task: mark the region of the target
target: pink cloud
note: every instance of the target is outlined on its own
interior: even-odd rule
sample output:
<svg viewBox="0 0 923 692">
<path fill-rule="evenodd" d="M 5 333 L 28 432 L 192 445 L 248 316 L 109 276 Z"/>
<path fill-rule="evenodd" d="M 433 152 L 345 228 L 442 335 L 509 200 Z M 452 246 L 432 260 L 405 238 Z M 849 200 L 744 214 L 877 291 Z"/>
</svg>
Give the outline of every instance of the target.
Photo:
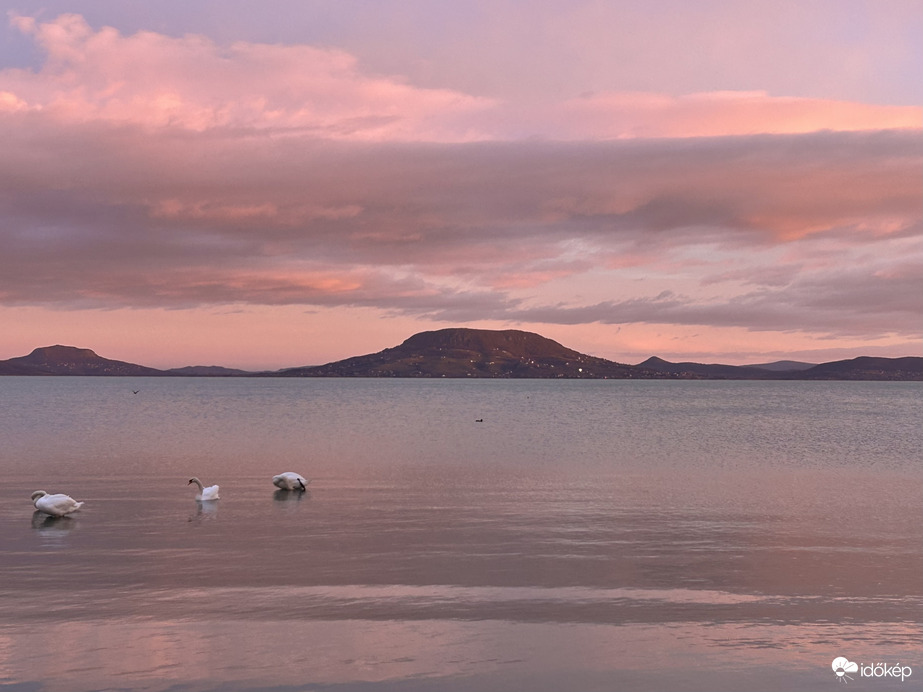
<svg viewBox="0 0 923 692">
<path fill-rule="evenodd" d="M 888 299 L 888 291 L 906 293 L 921 270 L 904 262 L 920 229 L 921 109 L 773 97 L 760 93 L 721 93 L 676 97 L 654 94 L 600 94 L 531 109 L 442 89 L 420 89 L 398 78 L 364 74 L 353 55 L 316 47 L 239 43 L 222 47 L 201 36 L 173 38 L 146 31 L 126 36 L 112 29 L 92 30 L 81 17 L 67 15 L 46 23 L 20 17 L 12 21 L 42 46 L 48 57 L 42 69 L 0 71 L 0 299 L 7 305 L 156 309 L 219 305 L 373 308 L 381 313 L 428 320 L 557 325 L 652 323 L 851 334 L 917 333 L 918 301 Z M 847 282 L 836 279 L 843 266 L 851 268 Z"/>
<path fill-rule="evenodd" d="M 918 128 L 923 127 L 923 108 L 908 106 L 886 106 L 819 99 L 774 97 L 762 92 L 709 92 L 676 97 L 653 93 L 599 93 L 567 101 L 551 109 L 551 117 L 561 123 L 559 128 L 569 131 L 569 138 L 593 137 L 600 138 L 699 137 L 747 135 L 762 133 L 784 134 L 828 130 L 856 130 Z"/>
<path fill-rule="evenodd" d="M 178 128 L 196 132 L 232 129 L 357 141 L 427 141 L 454 142 L 520 139 L 534 136 L 560 140 L 695 137 L 844 130 L 920 128 L 923 124 L 923 109 L 913 106 L 889 106 L 820 99 L 779 97 L 760 92 L 706 92 L 682 96 L 637 92 L 601 92 L 559 102 L 532 102 L 527 106 L 445 89 L 415 87 L 399 77 L 364 74 L 355 56 L 341 50 L 303 45 L 275 45 L 239 42 L 223 47 L 203 36 L 189 35 L 177 39 L 145 30 L 125 37 L 110 26 L 94 31 L 80 15 L 63 15 L 47 23 L 16 15 L 10 21 L 44 50 L 48 58 L 40 71 L 6 70 L 0 73 L 0 111 L 43 110 L 61 121 L 140 125 L 146 128 Z"/>
<path fill-rule="evenodd" d="M 34 38 L 48 56 L 39 73 L 9 69 L 0 74 L 4 103 L 44 110 L 65 121 L 97 121 L 140 125 L 151 128 L 172 127 L 200 132 L 216 128 L 238 128 L 295 132 L 338 139 L 387 139 L 446 138 L 447 127 L 453 138 L 466 138 L 452 120 L 489 107 L 491 101 L 447 90 L 415 88 L 397 79 L 362 75 L 353 56 L 336 49 L 238 42 L 228 47 L 219 47 L 206 37 L 191 35 L 177 39 L 146 31 L 125 37 L 109 26 L 94 32 L 80 15 L 64 15 L 44 24 L 27 17 L 13 17 L 14 25 Z"/>
<path fill-rule="evenodd" d="M 907 250 L 900 240 L 918 234 L 920 145 L 917 133 L 849 133 L 593 143 L 413 144 L 322 143 L 294 138 L 281 141 L 96 127 L 81 123 L 67 128 L 39 113 L 0 116 L 4 155 L 0 165 L 0 209 L 6 222 L 0 238 L 0 291 L 7 303 L 175 306 L 229 303 L 370 306 L 428 316 L 483 315 L 500 320 L 520 314 L 512 309 L 552 285 L 573 303 L 564 278 L 594 275 L 602 287 L 614 276 L 646 275 L 655 284 L 686 276 L 703 286 L 739 284 L 760 265 L 778 262 L 774 247 L 787 247 L 801 259 L 799 273 L 855 262 L 849 248 L 866 246 L 886 261 L 899 261 Z M 341 290 L 317 277 L 360 282 L 356 290 Z M 570 311 L 567 320 L 597 313 Z M 782 285 L 781 273 L 763 285 Z"/>
<path fill-rule="evenodd" d="M 492 276 L 489 282 L 492 287 L 499 290 L 522 289 L 529 289 L 541 286 L 553 280 L 568 278 L 576 274 L 582 273 L 588 269 L 588 262 L 572 263 L 563 264 L 555 268 L 540 269 L 527 267 L 520 270 L 503 272 Z"/>
</svg>

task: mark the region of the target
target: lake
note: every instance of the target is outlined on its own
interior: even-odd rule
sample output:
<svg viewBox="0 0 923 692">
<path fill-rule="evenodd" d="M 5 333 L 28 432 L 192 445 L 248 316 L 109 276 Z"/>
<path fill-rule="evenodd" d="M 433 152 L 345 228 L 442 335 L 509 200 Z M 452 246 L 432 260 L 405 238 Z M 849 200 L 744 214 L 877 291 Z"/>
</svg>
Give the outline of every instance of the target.
<svg viewBox="0 0 923 692">
<path fill-rule="evenodd" d="M 20 691 L 161 690 L 181 691 L 310 690 L 365 692 L 758 690 L 830 690 L 839 680 L 858 690 L 923 689 L 923 384 L 883 382 L 782 382 L 2 377 L 0 395 L 0 688 Z M 38 489 L 69 494 L 86 504 L 73 516 L 57 520 L 33 513 L 29 495 Z M 288 469 L 312 479 L 307 494 L 276 491 L 270 477 Z M 222 487 L 217 502 L 196 503 L 189 477 Z M 838 677 L 830 663 L 842 655 L 858 665 Z"/>
</svg>

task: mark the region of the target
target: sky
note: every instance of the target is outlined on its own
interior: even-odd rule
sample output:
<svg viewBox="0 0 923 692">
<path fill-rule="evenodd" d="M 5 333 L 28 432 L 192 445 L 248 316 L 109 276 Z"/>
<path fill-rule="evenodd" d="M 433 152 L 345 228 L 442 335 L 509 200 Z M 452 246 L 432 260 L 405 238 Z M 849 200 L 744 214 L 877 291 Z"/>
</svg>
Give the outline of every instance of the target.
<svg viewBox="0 0 923 692">
<path fill-rule="evenodd" d="M 162 368 L 204 364 L 264 370 L 324 363 L 393 346 L 416 332 L 453 327 L 534 331 L 585 353 L 633 365 L 655 354 L 668 360 L 745 364 L 790 359 L 819 362 L 862 356 L 923 355 L 923 26 L 923 0 L 636 0 L 261 0 L 163 0 L 152 4 L 118 0 L 0 1 L 0 360 L 56 343 L 94 349 L 101 356 Z"/>
</svg>

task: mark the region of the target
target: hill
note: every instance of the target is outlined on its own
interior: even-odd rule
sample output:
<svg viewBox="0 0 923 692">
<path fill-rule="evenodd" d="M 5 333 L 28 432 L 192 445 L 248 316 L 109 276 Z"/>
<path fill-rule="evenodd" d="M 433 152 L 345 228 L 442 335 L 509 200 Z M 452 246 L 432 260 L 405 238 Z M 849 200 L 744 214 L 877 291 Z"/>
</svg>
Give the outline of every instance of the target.
<svg viewBox="0 0 923 692">
<path fill-rule="evenodd" d="M 831 362 L 820 364 L 799 373 L 803 379 L 826 380 L 883 380 L 906 381 L 923 381 L 923 358 L 917 357 L 887 358 L 862 356 L 852 359 Z"/>
<path fill-rule="evenodd" d="M 805 367 L 803 363 L 788 361 L 794 365 L 788 369 L 781 367 L 768 368 L 764 366 L 737 366 L 686 362 L 682 363 L 672 363 L 653 356 L 638 366 L 671 374 L 681 377 L 695 377 L 708 379 L 804 380 L 858 380 L 881 381 L 923 381 L 923 357 L 887 358 L 862 357 Z"/>
<path fill-rule="evenodd" d="M 56 345 L 34 349 L 29 355 L 0 361 L 0 374 L 9 375 L 68 375 L 91 376 L 152 376 L 166 374 L 162 371 L 121 361 L 107 359 L 99 356 L 93 350 L 68 346 Z"/>
<path fill-rule="evenodd" d="M 538 334 L 516 330 L 497 331 L 461 328 L 450 328 L 441 330 L 418 333 L 397 346 L 375 353 L 346 359 L 324 365 L 286 369 L 271 374 L 278 376 L 303 377 L 393 377 L 572 378 L 598 379 L 613 378 L 664 378 L 662 373 L 582 354 Z"/>
<path fill-rule="evenodd" d="M 816 364 L 797 361 L 785 360 L 768 363 L 754 364 L 749 364 L 745 367 L 765 369 L 775 371 L 792 371 L 805 370 L 814 366 Z"/>
<path fill-rule="evenodd" d="M 251 374 L 251 372 L 243 370 L 212 365 L 214 366 L 188 366 L 169 369 L 163 372 L 168 375 L 177 376 L 210 377 L 225 377 L 245 375 Z"/>
<path fill-rule="evenodd" d="M 639 364 L 639 367 L 671 374 L 677 377 L 689 379 L 777 379 L 778 372 L 755 366 L 737 366 L 718 364 L 703 364 L 692 362 L 673 363 L 654 356 Z"/>
</svg>

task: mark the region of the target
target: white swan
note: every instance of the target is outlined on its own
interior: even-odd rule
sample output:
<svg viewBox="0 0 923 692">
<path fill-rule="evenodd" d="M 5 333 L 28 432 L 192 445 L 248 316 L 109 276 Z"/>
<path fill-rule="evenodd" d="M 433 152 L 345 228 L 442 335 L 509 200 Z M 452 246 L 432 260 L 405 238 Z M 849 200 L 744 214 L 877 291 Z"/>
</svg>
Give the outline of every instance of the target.
<svg viewBox="0 0 923 692">
<path fill-rule="evenodd" d="M 46 514 L 57 517 L 62 517 L 80 509 L 84 503 L 76 501 L 68 495 L 62 494 L 49 494 L 43 490 L 33 492 L 31 498 L 36 509 Z"/>
<path fill-rule="evenodd" d="M 302 492 L 306 490 L 306 485 L 311 482 L 295 472 L 285 472 L 273 477 L 272 481 L 275 486 L 283 490 L 297 490 Z"/>
<path fill-rule="evenodd" d="M 197 501 L 208 501 L 220 499 L 219 494 L 219 486 L 215 485 L 204 487 L 200 480 L 196 477 L 190 478 L 187 484 L 194 484 L 198 487 L 199 491 L 195 498 Z"/>
</svg>

